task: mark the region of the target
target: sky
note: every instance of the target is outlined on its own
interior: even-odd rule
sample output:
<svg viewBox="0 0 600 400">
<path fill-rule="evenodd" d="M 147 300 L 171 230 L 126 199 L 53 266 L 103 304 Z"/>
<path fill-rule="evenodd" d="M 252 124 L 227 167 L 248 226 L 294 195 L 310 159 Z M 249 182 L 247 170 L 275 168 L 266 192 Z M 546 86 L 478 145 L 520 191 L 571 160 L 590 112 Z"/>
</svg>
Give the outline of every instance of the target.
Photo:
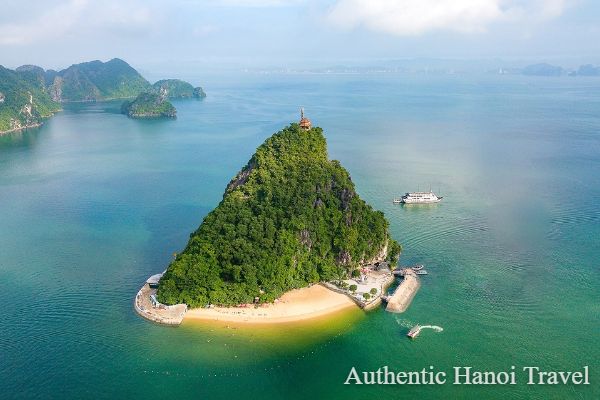
<svg viewBox="0 0 600 400">
<path fill-rule="evenodd" d="M 35 64 L 48 68 L 61 69 L 77 62 L 118 57 L 141 69 L 158 69 L 173 65 L 207 68 L 311 67 L 332 65 L 375 64 L 385 60 L 412 59 L 503 60 L 508 63 L 548 62 L 573 68 L 584 63 L 600 64 L 600 2 L 595 0 L 227 0 L 4 0 L 0 4 L 0 64 L 12 68 L 25 64 Z"/>
</svg>

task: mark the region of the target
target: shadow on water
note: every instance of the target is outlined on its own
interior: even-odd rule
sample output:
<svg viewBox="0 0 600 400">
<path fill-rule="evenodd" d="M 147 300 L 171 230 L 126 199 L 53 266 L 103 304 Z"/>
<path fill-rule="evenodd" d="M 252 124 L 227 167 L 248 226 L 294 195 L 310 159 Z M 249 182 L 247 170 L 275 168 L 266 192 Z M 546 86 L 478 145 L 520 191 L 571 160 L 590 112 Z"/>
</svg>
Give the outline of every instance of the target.
<svg viewBox="0 0 600 400">
<path fill-rule="evenodd" d="M 119 99 L 115 100 L 96 102 L 83 102 L 63 103 L 63 111 L 68 114 L 68 113 L 79 114 L 96 114 L 100 113 L 117 114 L 121 114 L 121 107 L 124 102 L 129 99 Z"/>
<path fill-rule="evenodd" d="M 250 356 L 258 349 L 266 346 L 270 348 L 274 346 L 273 351 L 277 349 L 285 353 L 299 351 L 307 347 L 313 349 L 312 345 L 319 343 L 323 344 L 343 335 L 353 328 L 358 323 L 366 318 L 367 313 L 357 307 L 352 307 L 322 316 L 300 321 L 277 323 L 251 323 L 220 321 L 198 320 L 188 319 L 184 321 L 180 328 L 188 335 L 201 338 L 210 342 L 214 338 L 236 338 L 248 351 Z"/>
<path fill-rule="evenodd" d="M 37 144 L 41 129 L 39 128 L 30 128 L 25 130 L 7 133 L 0 135 L 0 151 L 4 151 L 10 149 L 17 149 L 21 148 L 23 149 L 32 148 L 37 145 Z"/>
</svg>

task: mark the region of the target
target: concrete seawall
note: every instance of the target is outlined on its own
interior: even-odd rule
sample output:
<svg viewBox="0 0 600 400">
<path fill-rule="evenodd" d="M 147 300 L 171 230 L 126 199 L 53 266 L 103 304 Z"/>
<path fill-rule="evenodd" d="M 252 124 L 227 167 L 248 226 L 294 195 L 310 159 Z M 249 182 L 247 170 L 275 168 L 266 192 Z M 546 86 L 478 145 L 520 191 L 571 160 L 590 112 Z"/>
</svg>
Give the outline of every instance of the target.
<svg viewBox="0 0 600 400">
<path fill-rule="evenodd" d="M 397 313 L 401 313 L 406 311 L 420 286 L 420 282 L 418 277 L 414 271 L 410 270 L 404 270 L 404 279 L 395 291 L 393 295 L 388 298 L 388 304 L 386 308 L 386 311 Z"/>
<path fill-rule="evenodd" d="M 180 325 L 187 310 L 187 304 L 178 304 L 170 306 L 159 304 L 156 306 L 152 304 L 151 295 L 156 295 L 156 289 L 151 289 L 147 283 L 139 290 L 134 301 L 134 308 L 139 315 L 153 322 L 165 325 L 177 326 Z"/>
</svg>

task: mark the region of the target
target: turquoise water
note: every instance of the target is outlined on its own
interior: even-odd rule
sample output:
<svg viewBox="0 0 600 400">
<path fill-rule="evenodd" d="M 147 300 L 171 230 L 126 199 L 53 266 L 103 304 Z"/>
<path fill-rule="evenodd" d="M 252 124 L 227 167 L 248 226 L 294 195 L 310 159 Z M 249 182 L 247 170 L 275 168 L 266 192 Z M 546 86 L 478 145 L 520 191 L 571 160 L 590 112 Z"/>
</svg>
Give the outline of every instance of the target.
<svg viewBox="0 0 600 400">
<path fill-rule="evenodd" d="M 203 77 L 208 96 L 204 101 L 177 101 L 177 121 L 135 121 L 118 114 L 119 103 L 69 105 L 41 128 L 0 137 L 0 302 L 3 306 L 0 334 L 0 398 L 127 398 L 152 397 L 228 399 L 232 396 L 251 399 L 483 398 L 600 399 L 600 84 L 598 79 L 381 75 L 246 75 Z M 177 329 L 157 326 L 140 319 L 131 308 L 134 294 L 148 275 L 161 271 L 210 209 L 218 203 L 227 182 L 243 166 L 263 139 L 298 117 L 298 106 L 303 105 L 314 124 L 324 128 L 331 158 L 339 159 L 350 172 L 360 195 L 389 218 L 393 235 L 404 245 L 403 263 L 423 262 L 430 272 L 408 311 L 397 316 L 378 309 L 365 315 L 358 310 L 308 324 L 252 330 L 187 322 Z M 591 386 L 527 386 L 523 380 L 515 386 L 343 386 L 351 367 L 372 371 L 384 365 L 401 372 L 430 367 L 451 373 L 453 365 L 500 371 L 534 365 L 547 370 L 573 370 L 589 364 Z M 431 188 L 446 197 L 440 205 L 402 208 L 390 200 L 405 191 Z M 428 329 L 413 343 L 403 336 L 416 323 L 442 326 L 441 334 Z"/>
</svg>

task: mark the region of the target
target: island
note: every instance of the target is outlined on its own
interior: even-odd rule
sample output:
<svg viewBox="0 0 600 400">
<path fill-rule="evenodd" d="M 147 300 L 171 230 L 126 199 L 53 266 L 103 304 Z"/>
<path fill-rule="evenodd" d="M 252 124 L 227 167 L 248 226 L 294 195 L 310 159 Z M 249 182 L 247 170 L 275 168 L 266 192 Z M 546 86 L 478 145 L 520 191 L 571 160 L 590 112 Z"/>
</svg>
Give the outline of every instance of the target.
<svg viewBox="0 0 600 400">
<path fill-rule="evenodd" d="M 379 303 L 387 288 L 394 280 L 393 270 L 399 259 L 402 246 L 390 236 L 388 222 L 381 211 L 375 210 L 360 198 L 348 172 L 339 162 L 328 158 L 326 141 L 321 128 L 315 127 L 303 115 L 300 123 L 292 123 L 266 140 L 227 186 L 221 201 L 204 219 L 196 231 L 192 233 L 185 249 L 177 254 L 164 273 L 151 277 L 136 296 L 135 309 L 143 316 L 153 321 L 177 325 L 184 317 L 245 322 L 280 322 L 319 316 L 348 307 L 371 308 Z"/>
<path fill-rule="evenodd" d="M 61 109 L 61 105 L 52 99 L 45 85 L 45 81 L 39 70 L 32 68 L 21 68 L 13 71 L 0 66 L 0 134 L 6 133 L 39 126 L 45 118 L 48 118 Z"/>
<path fill-rule="evenodd" d="M 126 62 L 117 57 L 106 62 L 102 62 L 98 60 L 76 64 L 58 72 L 50 70 L 46 72 L 46 80 L 49 85 L 48 89 L 56 102 L 74 102 L 97 101 L 135 97 L 141 92 L 149 89 L 151 85 L 141 74 Z"/>
<path fill-rule="evenodd" d="M 80 102 L 93 102 L 120 99 L 137 99 L 126 103 L 137 102 L 141 111 L 134 111 L 131 116 L 147 114 L 152 117 L 175 117 L 175 108 L 167 101 L 157 101 L 161 96 L 168 99 L 203 98 L 207 96 L 202 87 L 194 87 L 190 83 L 177 79 L 160 80 L 153 84 L 148 81 L 135 69 L 122 59 L 114 58 L 106 62 L 98 60 L 76 64 L 60 71 L 46 70 L 36 65 L 24 65 L 12 70 L 0 66 L 0 134 L 40 126 L 44 120 L 61 110 L 61 103 Z"/>
<path fill-rule="evenodd" d="M 526 66 L 522 71 L 522 75 L 537 76 L 558 76 L 562 75 L 564 71 L 562 67 L 558 66 L 551 65 L 546 63 L 540 63 L 538 64 L 534 64 Z"/>
<path fill-rule="evenodd" d="M 580 76 L 600 76 L 600 66 L 595 66 L 591 64 L 587 64 L 585 65 L 581 65 L 576 72 L 575 75 Z"/>
<path fill-rule="evenodd" d="M 176 118 L 176 108 L 167 100 L 166 91 L 161 89 L 160 93 L 148 92 L 144 92 L 140 94 L 132 101 L 125 101 L 122 105 L 121 112 L 132 118 Z"/>
<path fill-rule="evenodd" d="M 206 97 L 206 93 L 204 91 L 202 87 L 193 87 L 190 83 L 177 79 L 167 79 L 163 80 L 160 80 L 153 84 L 153 88 L 155 92 L 165 91 L 167 97 L 172 99 L 179 98 L 192 98 L 201 99 Z"/>
</svg>

